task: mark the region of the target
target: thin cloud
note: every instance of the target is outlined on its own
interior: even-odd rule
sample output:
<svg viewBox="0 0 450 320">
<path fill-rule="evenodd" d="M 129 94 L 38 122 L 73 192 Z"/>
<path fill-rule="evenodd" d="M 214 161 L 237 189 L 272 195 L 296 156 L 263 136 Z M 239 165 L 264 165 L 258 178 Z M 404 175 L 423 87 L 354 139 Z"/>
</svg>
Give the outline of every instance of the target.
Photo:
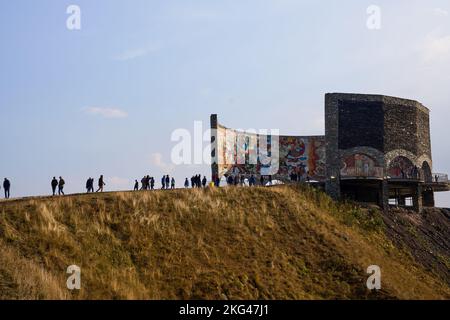
<svg viewBox="0 0 450 320">
<path fill-rule="evenodd" d="M 88 114 L 96 116 L 100 116 L 106 118 L 126 118 L 128 115 L 128 113 L 120 109 L 116 108 L 110 108 L 92 107 L 88 107 L 84 109 L 85 113 Z"/>
<path fill-rule="evenodd" d="M 168 164 L 163 161 L 163 157 L 161 153 L 153 153 L 152 155 L 151 153 L 150 160 L 151 164 L 157 167 L 163 171 L 169 173 L 171 173 L 174 169 L 175 166 L 172 164 Z"/>
<path fill-rule="evenodd" d="M 449 58 L 450 52 L 450 35 L 441 36 L 433 32 L 427 36 L 422 49 L 423 53 L 424 60 L 427 62 L 432 62 L 441 61 Z"/>
<path fill-rule="evenodd" d="M 433 10 L 433 14 L 440 17 L 445 17 L 449 16 L 449 12 L 447 10 L 440 8 L 436 8 L 434 9 Z"/>
<path fill-rule="evenodd" d="M 145 48 L 130 49 L 123 52 L 111 58 L 115 61 L 128 61 L 143 57 L 160 50 L 162 48 L 158 45 L 156 45 L 151 47 Z"/>
</svg>

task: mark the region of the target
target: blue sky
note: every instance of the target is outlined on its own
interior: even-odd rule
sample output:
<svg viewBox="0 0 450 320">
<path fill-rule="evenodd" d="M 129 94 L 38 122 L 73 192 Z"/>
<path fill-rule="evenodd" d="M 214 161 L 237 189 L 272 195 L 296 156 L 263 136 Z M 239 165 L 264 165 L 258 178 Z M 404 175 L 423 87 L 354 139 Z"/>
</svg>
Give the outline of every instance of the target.
<svg viewBox="0 0 450 320">
<path fill-rule="evenodd" d="M 62 175 L 67 180 L 67 192 L 83 191 L 86 177 L 104 174 L 110 190 L 127 189 L 144 174 L 154 175 L 158 180 L 165 173 L 173 174 L 179 183 L 196 171 L 209 176 L 209 166 L 173 166 L 170 161 L 171 133 L 178 128 L 193 130 L 194 120 L 202 120 L 208 126 L 210 113 L 218 113 L 220 122 L 236 128 L 277 128 L 284 134 L 308 135 L 324 133 L 324 93 L 332 92 L 379 93 L 418 100 L 431 109 L 434 172 L 450 172 L 450 155 L 447 138 L 450 97 L 447 90 L 450 79 L 450 4 L 446 1 L 362 1 L 238 0 L 206 1 L 98 0 L 94 1 L 18 0 L 0 4 L 0 130 L 0 177 L 7 176 L 13 181 L 13 196 L 48 194 L 50 177 Z M 71 31 L 66 28 L 66 8 L 72 3 L 81 7 L 81 30 Z M 366 26 L 368 6 L 373 4 L 381 8 L 381 30 L 369 30 Z M 439 204 L 450 206 L 449 195 L 438 195 Z"/>
</svg>

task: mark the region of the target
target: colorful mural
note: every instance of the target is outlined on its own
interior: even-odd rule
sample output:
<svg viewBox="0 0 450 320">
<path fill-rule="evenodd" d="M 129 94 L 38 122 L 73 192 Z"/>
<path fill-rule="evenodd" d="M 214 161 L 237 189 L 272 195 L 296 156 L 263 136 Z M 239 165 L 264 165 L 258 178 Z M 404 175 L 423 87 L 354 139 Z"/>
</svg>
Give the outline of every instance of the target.
<svg viewBox="0 0 450 320">
<path fill-rule="evenodd" d="M 219 125 L 217 132 L 218 166 L 219 177 L 230 174 L 235 175 L 249 175 L 253 174 L 258 175 L 267 175 L 269 171 L 270 163 L 264 164 L 261 158 L 260 150 L 261 146 L 261 141 L 267 141 L 267 147 L 263 148 L 262 154 L 267 154 L 272 157 L 272 136 L 262 136 L 251 133 L 239 132 Z M 311 179 L 321 181 L 325 179 L 325 140 L 323 136 L 306 137 L 278 136 L 279 163 L 278 170 L 275 176 L 283 180 L 288 180 L 291 174 L 295 173 L 301 179 L 306 179 L 308 175 Z"/>
<path fill-rule="evenodd" d="M 377 165 L 374 159 L 364 154 L 353 154 L 348 156 L 343 160 L 342 167 L 340 173 L 342 177 L 370 177 L 383 178 L 383 168 Z"/>
<path fill-rule="evenodd" d="M 392 178 L 406 179 L 417 178 L 420 174 L 419 170 L 408 158 L 401 156 L 400 156 L 391 161 L 391 162 L 389 166 L 388 173 L 388 175 Z"/>
</svg>

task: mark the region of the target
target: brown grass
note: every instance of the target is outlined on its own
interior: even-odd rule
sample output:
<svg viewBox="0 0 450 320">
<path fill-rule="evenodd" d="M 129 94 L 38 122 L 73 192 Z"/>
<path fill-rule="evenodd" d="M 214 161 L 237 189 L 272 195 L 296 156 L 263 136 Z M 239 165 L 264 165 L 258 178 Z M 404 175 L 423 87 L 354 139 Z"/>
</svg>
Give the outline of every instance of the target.
<svg viewBox="0 0 450 320">
<path fill-rule="evenodd" d="M 365 210 L 350 204 L 337 204 L 320 192 L 306 188 L 281 186 L 269 188 L 217 188 L 202 190 L 184 190 L 84 195 L 0 203 L 0 298 L 5 299 L 434 299 L 449 299 L 450 289 L 443 281 L 427 271 L 387 239 L 380 213 L 375 210 Z M 382 290 L 377 293 L 366 289 L 366 268 L 373 264 L 380 265 L 382 272 Z M 66 287 L 66 268 L 73 264 L 81 267 L 81 291 L 69 291 Z"/>
</svg>

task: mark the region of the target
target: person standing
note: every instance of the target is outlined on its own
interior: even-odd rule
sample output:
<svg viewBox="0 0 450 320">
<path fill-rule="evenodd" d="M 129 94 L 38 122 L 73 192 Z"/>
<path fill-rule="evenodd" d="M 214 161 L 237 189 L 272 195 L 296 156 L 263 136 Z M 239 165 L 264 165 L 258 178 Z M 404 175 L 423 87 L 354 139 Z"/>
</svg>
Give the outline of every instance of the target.
<svg viewBox="0 0 450 320">
<path fill-rule="evenodd" d="M 104 181 L 103 175 L 101 175 L 98 182 L 98 187 L 99 187 L 97 191 L 95 192 L 103 192 L 103 189 L 106 184 Z"/>
<path fill-rule="evenodd" d="M 169 175 L 166 175 L 165 181 L 166 189 L 169 189 L 170 179 Z"/>
<path fill-rule="evenodd" d="M 58 194 L 61 195 L 65 195 L 63 190 L 64 188 L 65 183 L 64 179 L 60 176 L 59 178 L 58 187 Z"/>
<path fill-rule="evenodd" d="M 5 194 L 5 199 L 9 199 L 10 195 L 10 188 L 11 184 L 9 180 L 6 178 L 4 178 L 3 186 Z"/>
<path fill-rule="evenodd" d="M 184 187 L 187 188 L 189 188 L 189 182 L 188 178 L 186 178 L 184 183 Z"/>
<path fill-rule="evenodd" d="M 172 177 L 171 182 L 171 189 L 175 189 L 175 181 L 174 177 Z"/>
<path fill-rule="evenodd" d="M 151 176 L 150 180 L 150 184 L 151 190 L 154 190 L 155 181 L 153 176 L 152 178 Z"/>
<path fill-rule="evenodd" d="M 135 180 L 134 189 L 134 191 L 138 191 L 139 189 L 139 185 L 138 180 Z"/>
<path fill-rule="evenodd" d="M 51 182 L 52 192 L 54 197 L 56 194 L 56 189 L 58 185 L 58 179 L 57 181 L 56 177 L 53 177 L 53 178 Z"/>
<path fill-rule="evenodd" d="M 160 189 L 165 189 L 165 183 L 166 179 L 165 175 L 164 175 L 161 180 L 162 188 Z"/>
<path fill-rule="evenodd" d="M 205 175 L 202 180 L 202 184 L 203 188 L 205 188 L 207 183 L 207 180 Z"/>
</svg>

